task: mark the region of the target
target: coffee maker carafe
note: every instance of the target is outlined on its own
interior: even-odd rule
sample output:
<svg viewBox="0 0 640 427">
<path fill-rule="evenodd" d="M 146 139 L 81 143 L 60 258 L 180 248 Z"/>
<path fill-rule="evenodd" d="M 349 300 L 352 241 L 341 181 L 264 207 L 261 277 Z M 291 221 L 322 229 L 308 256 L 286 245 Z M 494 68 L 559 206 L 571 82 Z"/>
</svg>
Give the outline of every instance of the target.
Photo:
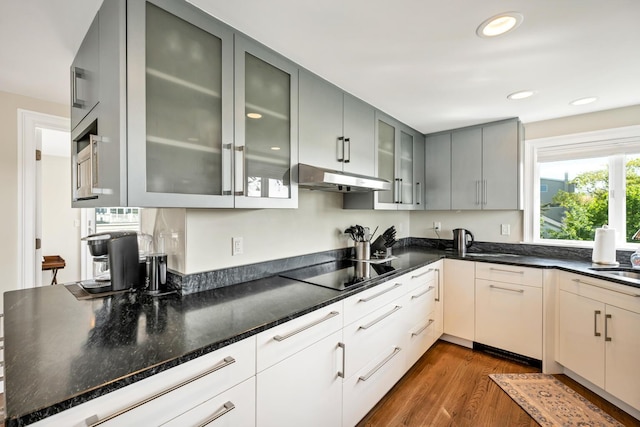
<svg viewBox="0 0 640 427">
<path fill-rule="evenodd" d="M 132 231 L 114 231 L 89 235 L 81 240 L 87 241 L 89 251 L 94 258 L 94 272 L 101 272 L 91 281 L 82 282 L 82 286 L 89 292 L 94 293 L 123 290 L 140 287 L 140 269 L 137 233 Z"/>
<path fill-rule="evenodd" d="M 453 229 L 453 249 L 458 255 L 463 256 L 466 254 L 466 250 L 472 245 L 474 241 L 474 237 L 472 233 L 468 230 L 460 228 L 456 228 L 458 229 Z"/>
</svg>

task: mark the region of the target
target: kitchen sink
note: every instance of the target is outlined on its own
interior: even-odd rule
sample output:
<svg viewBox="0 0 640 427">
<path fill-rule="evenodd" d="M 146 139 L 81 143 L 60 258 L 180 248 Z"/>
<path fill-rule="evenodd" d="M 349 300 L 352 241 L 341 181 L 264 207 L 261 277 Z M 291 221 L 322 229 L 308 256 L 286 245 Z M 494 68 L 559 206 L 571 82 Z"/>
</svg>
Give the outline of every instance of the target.
<svg viewBox="0 0 640 427">
<path fill-rule="evenodd" d="M 599 267 L 593 267 L 589 269 L 605 274 L 613 275 L 635 280 L 640 280 L 640 270 L 622 267 L 614 267 L 610 268 L 604 267 L 605 268 Z"/>
</svg>

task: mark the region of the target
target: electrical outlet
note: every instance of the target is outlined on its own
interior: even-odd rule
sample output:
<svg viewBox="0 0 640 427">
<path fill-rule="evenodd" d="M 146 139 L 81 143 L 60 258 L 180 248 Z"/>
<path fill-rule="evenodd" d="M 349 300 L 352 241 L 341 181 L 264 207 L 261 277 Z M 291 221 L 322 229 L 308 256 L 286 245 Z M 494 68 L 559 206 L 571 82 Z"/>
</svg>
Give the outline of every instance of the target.
<svg viewBox="0 0 640 427">
<path fill-rule="evenodd" d="M 501 224 L 501 235 L 508 236 L 510 235 L 510 224 Z"/>
<path fill-rule="evenodd" d="M 437 231 L 440 231 L 441 229 L 441 222 L 433 222 L 433 229 Z"/>
<path fill-rule="evenodd" d="M 243 237 L 233 237 L 232 240 L 232 256 L 239 255 L 243 253 Z"/>
</svg>

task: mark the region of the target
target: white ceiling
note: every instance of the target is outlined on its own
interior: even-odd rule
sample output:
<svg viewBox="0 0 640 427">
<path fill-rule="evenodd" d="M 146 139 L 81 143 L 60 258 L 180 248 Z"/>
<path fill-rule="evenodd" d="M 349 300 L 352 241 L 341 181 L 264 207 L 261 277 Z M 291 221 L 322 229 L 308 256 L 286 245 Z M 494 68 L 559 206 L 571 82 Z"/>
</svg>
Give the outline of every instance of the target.
<svg viewBox="0 0 640 427">
<path fill-rule="evenodd" d="M 191 0 L 196 5 L 310 70 L 421 131 L 427 133 L 516 116 L 528 122 L 640 104 L 640 0 L 307 0 Z M 0 5 L 0 90 L 17 93 L 68 104 L 69 83 L 68 66 L 102 0 L 1 0 Z M 524 15 L 524 23 L 512 33 L 493 39 L 481 39 L 474 34 L 477 26 L 488 17 L 506 11 L 518 11 Z M 508 94 L 525 89 L 537 91 L 535 97 L 517 101 L 506 100 Z M 567 105 L 571 100 L 588 96 L 600 97 L 595 103 L 578 107 Z"/>
</svg>

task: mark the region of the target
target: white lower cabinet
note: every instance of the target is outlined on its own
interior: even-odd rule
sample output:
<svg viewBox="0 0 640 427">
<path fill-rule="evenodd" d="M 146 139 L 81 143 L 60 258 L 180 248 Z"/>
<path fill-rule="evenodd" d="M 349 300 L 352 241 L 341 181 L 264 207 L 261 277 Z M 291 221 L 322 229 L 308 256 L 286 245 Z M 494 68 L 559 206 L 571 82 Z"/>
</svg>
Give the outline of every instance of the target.
<svg viewBox="0 0 640 427">
<path fill-rule="evenodd" d="M 342 405 L 342 380 L 340 376 L 343 370 L 342 361 L 344 349 L 340 347 L 342 332 L 338 331 L 257 374 L 257 425 L 264 427 L 292 427 L 307 426 L 328 427 L 341 425 Z"/>
<path fill-rule="evenodd" d="M 560 364 L 634 408 L 640 411 L 640 372 L 637 367 L 640 357 L 640 290 L 600 280 L 563 272 L 560 276 L 559 285 L 559 314 L 557 332 L 558 333 L 556 359 Z"/>
<path fill-rule="evenodd" d="M 542 307 L 542 287 L 526 286 L 505 282 L 498 282 L 476 278 L 476 302 L 475 341 L 487 345 L 529 357 L 538 360 L 542 359 L 543 330 L 542 319 L 543 312 Z"/>
<path fill-rule="evenodd" d="M 32 425 L 43 426 L 62 426 L 91 425 L 95 423 L 106 426 L 159 426 L 215 398 L 238 384 L 254 377 L 255 371 L 256 342 L 255 337 L 250 337 L 140 381 L 128 386 L 42 420 Z M 207 415 L 214 415 L 215 408 Z"/>
<path fill-rule="evenodd" d="M 344 370 L 344 348 L 342 344 L 343 302 L 340 301 L 262 332 L 257 336 L 256 415 L 256 424 L 261 427 L 312 426 L 339 426 L 341 422 L 342 406 L 342 377 Z"/>
<path fill-rule="evenodd" d="M 445 273 L 444 280 L 444 333 L 453 336 L 474 342 L 475 328 L 475 275 L 474 262 L 450 259 L 444 259 L 444 266 Z"/>
</svg>

